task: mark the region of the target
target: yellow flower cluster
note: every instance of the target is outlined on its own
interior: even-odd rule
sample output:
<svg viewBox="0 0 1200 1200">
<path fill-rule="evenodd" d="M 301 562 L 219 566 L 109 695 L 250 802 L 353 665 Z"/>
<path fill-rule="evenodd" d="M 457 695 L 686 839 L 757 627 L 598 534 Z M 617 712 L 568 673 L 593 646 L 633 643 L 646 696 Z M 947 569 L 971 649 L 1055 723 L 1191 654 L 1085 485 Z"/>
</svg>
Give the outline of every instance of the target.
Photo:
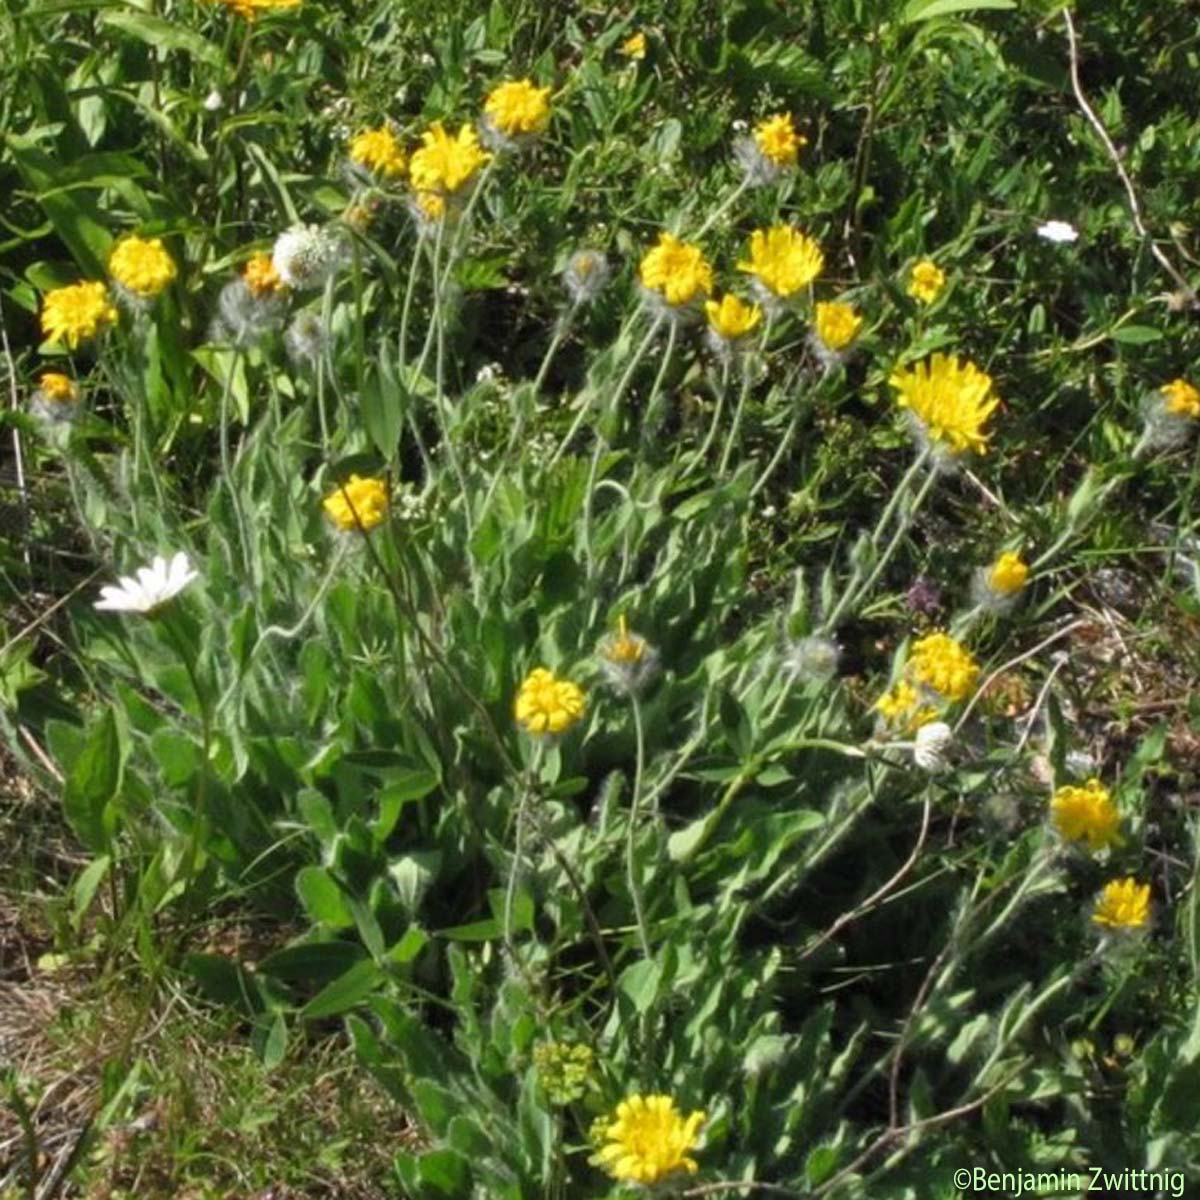
<svg viewBox="0 0 1200 1200">
<path fill-rule="evenodd" d="M 814 331 L 817 339 L 827 350 L 835 353 L 842 350 L 853 342 L 862 327 L 863 318 L 852 305 L 839 302 L 819 302 L 815 308 Z"/>
<path fill-rule="evenodd" d="M 214 0 L 248 21 L 253 21 L 259 16 L 269 11 L 295 8 L 300 5 L 301 0 Z"/>
<path fill-rule="evenodd" d="M 682 241 L 670 233 L 662 232 L 659 236 L 659 243 L 643 256 L 639 270 L 639 276 L 644 287 L 661 295 L 669 306 L 678 307 L 690 304 L 701 296 L 709 296 L 713 287 L 713 270 L 699 248 Z"/>
<path fill-rule="evenodd" d="M 728 342 L 738 341 L 759 325 L 762 317 L 761 309 L 756 305 L 748 304 L 733 294 L 727 292 L 720 301 L 710 300 L 706 302 L 705 307 L 709 326 L 718 337 Z"/>
<path fill-rule="evenodd" d="M 927 305 L 932 303 L 939 296 L 945 285 L 946 279 L 945 272 L 930 259 L 920 261 L 913 266 L 907 291 L 908 295 Z"/>
<path fill-rule="evenodd" d="M 595 1155 L 595 1162 L 621 1183 L 652 1185 L 679 1173 L 695 1174 L 699 1166 L 691 1154 L 698 1144 L 700 1129 L 706 1119 L 706 1114 L 698 1110 L 684 1117 L 670 1096 L 633 1094 L 619 1104 L 613 1117 L 600 1127 L 600 1136 L 604 1144 Z"/>
<path fill-rule="evenodd" d="M 348 153 L 351 161 L 382 178 L 389 179 L 403 175 L 407 166 L 407 158 L 393 131 L 386 124 L 360 132 L 351 140 Z"/>
<path fill-rule="evenodd" d="M 254 296 L 260 299 L 276 295 L 287 287 L 276 269 L 271 255 L 260 251 L 252 255 L 245 265 L 242 272 L 243 281 Z"/>
<path fill-rule="evenodd" d="M 462 125 L 457 135 L 449 135 L 440 121 L 435 121 L 427 131 L 422 134 L 422 146 L 412 154 L 409 166 L 410 176 L 417 193 L 432 193 L 442 196 L 456 194 L 473 180 L 478 172 L 492 157 L 481 148 L 475 128 L 469 124 Z"/>
<path fill-rule="evenodd" d="M 642 661 L 647 653 L 648 645 L 644 638 L 638 635 L 629 633 L 626 616 L 622 615 L 618 618 L 618 632 L 616 636 L 609 639 L 602 650 L 602 655 L 611 662 L 627 665 L 635 664 Z"/>
<path fill-rule="evenodd" d="M 118 314 L 110 299 L 106 284 L 93 281 L 79 283 L 56 289 L 47 294 L 43 303 L 41 322 L 43 333 L 50 340 L 63 343 L 75 350 L 81 342 L 96 338 L 107 326 L 116 322 Z"/>
<path fill-rule="evenodd" d="M 934 692 L 947 701 L 956 702 L 965 698 L 971 691 L 981 670 L 970 652 L 951 636 L 942 632 L 936 632 L 919 639 L 912 647 L 905 669 L 908 676 L 913 682 Z"/>
<path fill-rule="evenodd" d="M 533 735 L 551 735 L 563 733 L 579 721 L 584 713 L 585 699 L 582 689 L 571 681 L 557 678 L 549 669 L 539 667 L 530 672 L 521 685 L 514 706 L 515 720 Z"/>
<path fill-rule="evenodd" d="M 352 473 L 349 480 L 337 488 L 324 499 L 323 504 L 326 513 L 338 529 L 347 532 L 355 530 L 369 531 L 386 520 L 389 498 L 387 484 L 382 478 L 364 478 Z"/>
<path fill-rule="evenodd" d="M 1195 419 L 1200 418 L 1200 390 L 1182 378 L 1177 378 L 1159 389 L 1164 398 L 1166 410 L 1173 415 Z"/>
<path fill-rule="evenodd" d="M 921 702 L 922 698 L 917 689 L 905 679 L 901 679 L 875 702 L 875 708 L 889 725 L 907 733 L 911 733 L 937 719 L 938 715 L 937 709 Z"/>
<path fill-rule="evenodd" d="M 777 298 L 784 299 L 790 297 L 817 278 L 824 264 L 822 251 L 816 242 L 792 226 L 778 225 L 766 230 L 757 230 L 751 235 L 748 260 L 739 261 L 736 268 L 753 275 L 764 288 Z"/>
<path fill-rule="evenodd" d="M 485 117 L 496 130 L 508 137 L 533 135 L 543 131 L 550 120 L 549 87 L 538 88 L 530 80 L 506 81 L 496 87 L 486 98 L 484 109 Z"/>
<path fill-rule="evenodd" d="M 791 114 L 781 114 L 766 119 L 756 125 L 753 131 L 753 139 L 762 156 L 775 167 L 791 167 L 797 164 L 800 149 L 807 144 L 807 139 L 796 131 Z"/>
<path fill-rule="evenodd" d="M 988 570 L 988 584 L 990 589 L 1001 596 L 1013 596 L 1024 587 L 1029 576 L 1029 568 L 1016 552 L 1008 551 L 1001 554 Z"/>
<path fill-rule="evenodd" d="M 79 388 L 72 379 L 66 375 L 56 372 L 45 372 L 39 377 L 38 390 L 43 397 L 56 403 L 69 404 L 77 402 L 79 398 Z"/>
<path fill-rule="evenodd" d="M 1122 843 L 1119 832 L 1120 820 L 1119 813 L 1108 792 L 1097 779 L 1092 778 L 1082 787 L 1066 785 L 1057 789 L 1051 801 L 1052 822 L 1058 833 L 1067 841 L 1086 841 L 1092 852 Z"/>
<path fill-rule="evenodd" d="M 632 60 L 639 61 L 645 58 L 647 51 L 647 39 L 644 32 L 638 31 L 622 42 L 618 53 Z"/>
<path fill-rule="evenodd" d="M 940 448 L 954 456 L 969 451 L 981 453 L 987 449 L 987 436 L 983 430 L 988 418 L 1000 401 L 992 394 L 992 378 L 969 361 L 961 362 L 955 357 L 936 352 L 930 359 L 910 369 L 893 372 L 888 384 L 898 392 L 897 404 L 911 413 L 925 435 Z"/>
<path fill-rule="evenodd" d="M 159 238 L 143 239 L 136 236 L 128 236 L 119 241 L 110 256 L 108 267 L 111 279 L 141 300 L 149 300 L 160 294 L 177 275 L 175 264 Z"/>
<path fill-rule="evenodd" d="M 1109 929 L 1132 931 L 1144 929 L 1150 922 L 1150 887 L 1129 877 L 1109 881 L 1103 888 L 1092 915 L 1093 923 Z"/>
</svg>

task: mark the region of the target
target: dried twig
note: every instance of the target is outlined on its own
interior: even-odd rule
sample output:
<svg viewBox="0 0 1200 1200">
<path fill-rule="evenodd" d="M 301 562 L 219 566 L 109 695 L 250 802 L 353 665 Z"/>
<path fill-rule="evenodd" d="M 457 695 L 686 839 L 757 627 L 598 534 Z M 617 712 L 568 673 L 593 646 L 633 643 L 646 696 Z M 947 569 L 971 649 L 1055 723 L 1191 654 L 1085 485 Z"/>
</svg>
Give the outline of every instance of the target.
<svg viewBox="0 0 1200 1200">
<path fill-rule="evenodd" d="M 1130 176 L 1125 168 L 1119 151 L 1083 91 L 1079 74 L 1079 51 L 1077 33 L 1069 8 L 1065 6 L 1062 11 L 1067 32 L 1072 86 L 1077 101 L 1084 115 L 1099 137 L 1125 189 L 1132 220 L 1139 235 L 1148 245 L 1153 256 L 1174 282 L 1192 308 L 1200 308 L 1200 297 L 1182 273 L 1178 270 L 1151 236 L 1146 226 L 1138 196 Z"/>
</svg>

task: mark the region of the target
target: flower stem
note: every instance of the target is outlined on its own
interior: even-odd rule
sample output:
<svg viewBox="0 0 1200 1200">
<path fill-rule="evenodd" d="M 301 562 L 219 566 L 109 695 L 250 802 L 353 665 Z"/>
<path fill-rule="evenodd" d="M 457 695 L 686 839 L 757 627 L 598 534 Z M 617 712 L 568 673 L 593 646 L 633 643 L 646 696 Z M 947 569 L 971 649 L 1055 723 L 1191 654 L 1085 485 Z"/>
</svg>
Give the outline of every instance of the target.
<svg viewBox="0 0 1200 1200">
<path fill-rule="evenodd" d="M 637 874 L 636 853 L 636 835 L 641 795 L 645 753 L 643 724 L 638 697 L 634 694 L 630 696 L 633 714 L 636 738 L 636 763 L 629 817 L 626 853 L 627 880 L 635 912 L 639 939 L 644 958 L 648 960 L 652 957 L 643 898 Z"/>
</svg>

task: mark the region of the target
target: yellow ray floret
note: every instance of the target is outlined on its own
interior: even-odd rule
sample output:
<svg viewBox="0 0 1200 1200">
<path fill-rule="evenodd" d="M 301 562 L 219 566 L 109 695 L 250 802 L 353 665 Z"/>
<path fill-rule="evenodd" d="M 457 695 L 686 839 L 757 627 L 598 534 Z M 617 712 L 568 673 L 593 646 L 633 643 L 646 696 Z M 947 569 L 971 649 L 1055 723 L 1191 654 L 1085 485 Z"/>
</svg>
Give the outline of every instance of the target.
<svg viewBox="0 0 1200 1200">
<path fill-rule="evenodd" d="M 53 290 L 44 299 L 41 317 L 42 332 L 49 340 L 66 343 L 71 349 L 76 349 L 81 342 L 95 338 L 104 328 L 117 320 L 118 314 L 109 297 L 106 284 L 93 281 L 80 283 Z"/>
<path fill-rule="evenodd" d="M 530 135 L 538 133 L 545 129 L 551 114 L 549 99 L 551 89 L 547 87 L 537 88 L 529 79 L 502 83 L 488 95 L 484 108 L 485 115 L 494 127 L 506 136 Z"/>
<path fill-rule="evenodd" d="M 967 451 L 982 453 L 987 449 L 987 436 L 983 430 L 987 420 L 999 403 L 999 398 L 992 394 L 992 379 L 969 361 L 960 362 L 956 356 L 935 353 L 930 359 L 910 369 L 893 372 L 888 383 L 897 391 L 896 404 L 912 413 L 929 439 L 957 454 Z"/>
<path fill-rule="evenodd" d="M 109 261 L 109 274 L 115 282 L 142 299 L 150 299 L 161 293 L 177 275 L 175 264 L 159 238 L 143 239 L 136 236 L 129 236 L 122 239 L 112 251 Z"/>
<path fill-rule="evenodd" d="M 348 151 L 350 160 L 383 179 L 393 178 L 403 175 L 407 165 L 407 158 L 393 131 L 387 125 L 362 131 L 351 140 Z"/>
<path fill-rule="evenodd" d="M 795 130 L 791 113 L 774 116 L 764 120 L 754 127 L 753 136 L 756 146 L 763 157 L 776 167 L 794 167 L 797 163 L 800 149 L 807 144 L 807 139 Z"/>
<path fill-rule="evenodd" d="M 1165 409 L 1173 415 L 1200 419 L 1200 391 L 1184 379 L 1178 378 L 1163 386 L 1160 390 L 1165 399 Z"/>
<path fill-rule="evenodd" d="M 1111 929 L 1138 930 L 1146 927 L 1150 919 L 1150 887 L 1126 876 L 1106 884 L 1097 901 L 1092 917 L 1094 923 Z"/>
<path fill-rule="evenodd" d="M 907 291 L 910 296 L 925 304 L 931 304 L 943 290 L 946 280 L 945 272 L 930 259 L 920 261 L 913 266 Z"/>
<path fill-rule="evenodd" d="M 1092 851 L 1121 843 L 1119 813 L 1108 792 L 1094 777 L 1083 787 L 1068 785 L 1057 788 L 1051 802 L 1051 818 L 1055 829 L 1066 841 L 1086 841 Z"/>
<path fill-rule="evenodd" d="M 704 304 L 709 325 L 716 334 L 726 341 L 734 341 L 743 337 L 759 325 L 762 318 L 761 309 L 756 305 L 749 304 L 732 294 L 726 293 L 720 301 L 710 300 Z"/>
<path fill-rule="evenodd" d="M 857 336 L 863 323 L 863 319 L 852 305 L 838 302 L 821 302 L 816 305 L 814 324 L 816 336 L 825 347 L 832 351 L 840 351 L 850 344 Z"/>
<path fill-rule="evenodd" d="M 701 296 L 711 294 L 713 283 L 713 270 L 699 248 L 684 242 L 666 231 L 659 234 L 659 244 L 645 254 L 639 268 L 641 282 L 647 289 L 659 292 L 670 306 L 686 305 Z"/>
<path fill-rule="evenodd" d="M 455 136 L 448 134 L 440 121 L 435 121 L 429 130 L 422 134 L 423 145 L 413 153 L 409 166 L 411 180 L 418 193 L 453 194 L 465 186 L 492 157 L 480 147 L 475 128 L 465 123 Z"/>
<path fill-rule="evenodd" d="M 1002 596 L 1014 595 L 1024 587 L 1029 575 L 1029 567 L 1016 552 L 1009 551 L 1001 554 L 988 570 L 988 586 L 995 592 Z"/>
<path fill-rule="evenodd" d="M 789 226 L 779 225 L 766 230 L 757 230 L 750 236 L 749 259 L 737 262 L 738 269 L 754 275 L 765 288 L 779 298 L 788 298 L 817 278 L 824 265 L 823 254 L 818 244 L 799 230 Z"/>
<path fill-rule="evenodd" d="M 341 531 L 371 530 L 386 519 L 388 508 L 388 491 L 386 481 L 378 478 L 364 478 L 354 474 L 350 479 L 327 496 L 323 502 L 326 514 Z"/>
<path fill-rule="evenodd" d="M 650 1185 L 681 1172 L 693 1175 L 699 1167 L 690 1152 L 696 1148 L 700 1129 L 707 1116 L 698 1110 L 685 1117 L 676 1109 L 673 1099 L 666 1095 L 635 1095 L 620 1102 L 613 1117 L 603 1129 L 604 1144 L 596 1155 L 596 1162 L 621 1182 Z"/>
<path fill-rule="evenodd" d="M 586 704 L 582 688 L 569 680 L 559 679 L 547 668 L 535 668 L 522 682 L 514 706 L 515 720 L 530 733 L 538 735 L 563 733 L 581 719 Z"/>
</svg>

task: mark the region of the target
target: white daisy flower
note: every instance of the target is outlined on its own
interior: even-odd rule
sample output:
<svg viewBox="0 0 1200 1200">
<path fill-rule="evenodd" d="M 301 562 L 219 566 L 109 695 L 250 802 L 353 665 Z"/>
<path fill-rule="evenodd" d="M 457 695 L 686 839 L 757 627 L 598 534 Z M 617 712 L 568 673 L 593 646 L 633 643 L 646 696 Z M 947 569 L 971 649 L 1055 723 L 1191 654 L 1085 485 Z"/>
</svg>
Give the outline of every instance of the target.
<svg viewBox="0 0 1200 1200">
<path fill-rule="evenodd" d="M 118 586 L 105 586 L 101 588 L 101 598 L 93 603 L 96 610 L 150 614 L 174 598 L 191 582 L 198 577 L 198 573 L 192 569 L 185 552 L 177 552 L 169 562 L 161 556 L 156 556 L 149 567 L 139 568 L 135 577 L 120 577 Z"/>
<path fill-rule="evenodd" d="M 1073 243 L 1079 238 L 1079 232 L 1069 223 L 1057 220 L 1051 220 L 1039 226 L 1036 231 L 1038 236 L 1053 243 Z"/>
</svg>

